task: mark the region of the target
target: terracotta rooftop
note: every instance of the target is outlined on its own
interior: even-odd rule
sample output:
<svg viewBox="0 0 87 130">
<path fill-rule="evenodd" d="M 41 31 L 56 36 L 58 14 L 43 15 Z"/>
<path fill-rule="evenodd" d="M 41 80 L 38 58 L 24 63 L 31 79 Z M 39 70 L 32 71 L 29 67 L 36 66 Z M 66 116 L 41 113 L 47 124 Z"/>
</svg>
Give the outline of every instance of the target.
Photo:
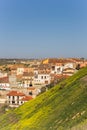
<svg viewBox="0 0 87 130">
<path fill-rule="evenodd" d="M 55 77 L 53 78 L 56 79 L 67 78 L 68 76 L 67 75 L 59 74 L 51 74 L 51 77 Z"/>
<path fill-rule="evenodd" d="M 11 91 L 6 95 L 9 96 L 25 96 L 25 94 L 21 92 L 15 91 Z"/>
<path fill-rule="evenodd" d="M 30 72 L 31 73 L 24 72 L 23 76 L 34 76 L 34 73 Z"/>
<path fill-rule="evenodd" d="M 37 88 L 33 87 L 30 87 L 26 89 L 30 90 L 35 90 Z"/>
<path fill-rule="evenodd" d="M 26 96 L 21 99 L 23 101 L 28 101 L 33 99 L 32 96 Z"/>
<path fill-rule="evenodd" d="M 9 83 L 9 78 L 7 77 L 2 77 L 4 78 L 0 78 L 0 83 Z"/>
<path fill-rule="evenodd" d="M 59 63 L 64 63 L 62 64 L 72 62 L 74 63 L 83 61 L 81 59 L 75 58 L 64 58 L 60 59 L 56 58 L 49 58 L 48 61 L 48 63 L 54 63 L 52 64 Z M 44 60 L 43 59 L 43 61 L 44 61 Z"/>
<path fill-rule="evenodd" d="M 50 71 L 38 71 L 38 74 L 50 74 Z"/>
</svg>

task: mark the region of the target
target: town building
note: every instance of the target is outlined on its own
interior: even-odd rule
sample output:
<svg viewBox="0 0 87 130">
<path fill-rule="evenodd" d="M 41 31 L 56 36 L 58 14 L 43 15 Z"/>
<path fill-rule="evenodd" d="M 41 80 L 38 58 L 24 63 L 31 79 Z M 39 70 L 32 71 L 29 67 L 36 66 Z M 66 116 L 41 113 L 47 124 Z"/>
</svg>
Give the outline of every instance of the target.
<svg viewBox="0 0 87 130">
<path fill-rule="evenodd" d="M 24 103 L 34 98 L 31 97 L 33 96 L 27 96 L 23 93 L 18 91 L 10 91 L 7 95 L 7 104 L 11 107 L 18 107 Z"/>
</svg>

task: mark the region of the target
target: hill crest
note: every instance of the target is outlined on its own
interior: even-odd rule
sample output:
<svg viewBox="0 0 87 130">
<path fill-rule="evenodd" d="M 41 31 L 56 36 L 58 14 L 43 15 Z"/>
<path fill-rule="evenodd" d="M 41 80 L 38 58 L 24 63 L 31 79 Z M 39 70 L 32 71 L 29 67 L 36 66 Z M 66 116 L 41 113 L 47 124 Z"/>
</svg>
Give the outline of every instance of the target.
<svg viewBox="0 0 87 130">
<path fill-rule="evenodd" d="M 7 113 L 0 118 L 0 129 L 3 130 L 45 130 L 66 130 L 67 129 L 76 130 L 74 129 L 79 130 L 80 127 L 82 127 L 82 122 L 85 122 L 87 118 L 87 86 L 86 82 L 87 68 L 83 68 L 85 69 L 78 70 L 80 71 L 71 77 L 63 81 L 45 93 L 42 94 L 35 99 L 26 103 L 22 106 L 12 111 L 7 112 Z"/>
</svg>

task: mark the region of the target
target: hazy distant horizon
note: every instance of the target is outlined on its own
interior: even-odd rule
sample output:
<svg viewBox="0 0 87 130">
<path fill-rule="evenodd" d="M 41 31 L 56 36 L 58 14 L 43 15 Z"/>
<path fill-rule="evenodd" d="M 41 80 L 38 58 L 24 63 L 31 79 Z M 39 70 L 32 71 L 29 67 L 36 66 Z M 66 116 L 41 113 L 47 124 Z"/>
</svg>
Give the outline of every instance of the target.
<svg viewBox="0 0 87 130">
<path fill-rule="evenodd" d="M 48 59 L 72 59 L 70 58 L 74 59 L 72 58 L 83 59 L 81 58 L 87 59 L 86 57 L 40 57 L 42 58 L 38 57 L 37 58 L 31 57 L 32 58 L 26 57 L 0 57 L 0 59 L 15 60 L 17 59 L 18 60 L 24 59 L 25 60 L 35 60 Z"/>
<path fill-rule="evenodd" d="M 43 0 L 45 1 L 37 0 L 31 0 L 33 1 L 25 0 L 0 0 L 0 58 L 4 57 L 5 58 L 37 58 L 60 57 L 80 57 L 78 58 L 82 57 L 87 58 L 87 35 L 86 37 L 87 31 L 87 1 L 85 0 Z"/>
</svg>

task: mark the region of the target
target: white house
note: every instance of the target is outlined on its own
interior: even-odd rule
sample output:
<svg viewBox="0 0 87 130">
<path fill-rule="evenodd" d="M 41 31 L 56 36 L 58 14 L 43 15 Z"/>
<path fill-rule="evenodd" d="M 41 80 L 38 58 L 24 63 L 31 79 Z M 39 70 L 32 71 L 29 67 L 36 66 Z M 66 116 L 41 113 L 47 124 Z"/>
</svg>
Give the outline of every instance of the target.
<svg viewBox="0 0 87 130">
<path fill-rule="evenodd" d="M 24 68 L 17 68 L 17 75 L 22 75 L 24 72 Z"/>
<path fill-rule="evenodd" d="M 24 72 L 22 79 L 23 87 L 26 88 L 32 86 L 33 86 L 34 73 L 30 72 L 31 73 Z"/>
<path fill-rule="evenodd" d="M 27 91 L 30 96 L 31 94 L 34 99 L 40 92 L 41 94 L 41 92 L 40 88 L 34 87 L 31 87 L 27 88 Z"/>
<path fill-rule="evenodd" d="M 56 65 L 52 66 L 51 71 L 52 74 L 62 74 L 63 68 L 63 66 L 59 66 Z"/>
<path fill-rule="evenodd" d="M 5 72 L 1 72 L 0 70 L 0 78 L 2 78 L 7 77 L 7 73 Z"/>
<path fill-rule="evenodd" d="M 10 91 L 7 95 L 7 103 L 8 103 L 10 107 L 18 107 L 24 103 L 34 98 L 31 97 L 33 96 L 28 95 L 30 96 L 26 96 L 24 93 L 16 91 Z"/>
<path fill-rule="evenodd" d="M 71 68 L 65 68 L 63 71 L 63 75 L 66 75 L 71 76 L 78 71 L 75 70 L 77 69 Z"/>
<path fill-rule="evenodd" d="M 39 74 L 35 74 L 34 79 L 34 85 L 45 85 L 50 84 L 51 80 L 51 78 L 50 74 L 42 73 L 37 73 Z"/>
<path fill-rule="evenodd" d="M 17 87 L 17 76 L 15 74 L 11 74 L 10 76 L 9 74 L 9 81 L 10 87 L 14 87 L 12 88 Z"/>
<path fill-rule="evenodd" d="M 25 98 L 25 94 L 17 91 L 10 91 L 7 95 L 7 104 L 8 102 L 9 106 L 14 107 L 18 107 L 18 106 L 23 104 L 22 100 L 21 100 L 24 96 Z"/>
<path fill-rule="evenodd" d="M 64 64 L 64 69 L 69 68 L 75 68 L 75 63 L 71 63 L 73 62 Z"/>
<path fill-rule="evenodd" d="M 0 89 L 10 90 L 10 86 L 8 77 L 2 77 L 4 78 L 0 78 Z"/>
</svg>

